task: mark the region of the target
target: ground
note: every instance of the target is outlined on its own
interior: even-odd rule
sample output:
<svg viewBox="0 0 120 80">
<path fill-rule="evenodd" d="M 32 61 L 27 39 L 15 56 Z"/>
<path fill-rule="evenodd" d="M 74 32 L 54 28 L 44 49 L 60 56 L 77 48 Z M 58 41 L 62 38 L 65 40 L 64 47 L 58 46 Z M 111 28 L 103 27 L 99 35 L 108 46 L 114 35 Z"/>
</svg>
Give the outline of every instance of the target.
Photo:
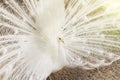
<svg viewBox="0 0 120 80">
<path fill-rule="evenodd" d="M 47 80 L 120 80 L 120 60 L 117 61 L 112 64 L 111 65 L 98 68 L 91 70 L 83 70 L 79 68 L 73 68 L 75 69 L 67 68 L 66 67 L 59 71 L 55 73 L 52 73 L 51 76 L 49 76 Z"/>
</svg>

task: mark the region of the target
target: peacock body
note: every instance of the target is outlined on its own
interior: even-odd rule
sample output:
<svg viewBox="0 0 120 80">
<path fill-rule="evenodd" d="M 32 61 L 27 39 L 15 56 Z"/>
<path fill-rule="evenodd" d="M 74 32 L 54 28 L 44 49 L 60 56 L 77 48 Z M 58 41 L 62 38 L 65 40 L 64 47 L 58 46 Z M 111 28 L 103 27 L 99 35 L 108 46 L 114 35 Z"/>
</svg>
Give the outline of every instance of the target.
<svg viewBox="0 0 120 80">
<path fill-rule="evenodd" d="M 120 10 L 119 12 L 120 6 L 120 0 L 0 0 L 0 74 L 3 80 L 45 80 L 51 73 L 59 70 L 65 66 L 70 67 L 80 67 L 84 69 L 92 69 L 101 66 L 109 65 L 116 60 L 120 59 Z"/>
</svg>

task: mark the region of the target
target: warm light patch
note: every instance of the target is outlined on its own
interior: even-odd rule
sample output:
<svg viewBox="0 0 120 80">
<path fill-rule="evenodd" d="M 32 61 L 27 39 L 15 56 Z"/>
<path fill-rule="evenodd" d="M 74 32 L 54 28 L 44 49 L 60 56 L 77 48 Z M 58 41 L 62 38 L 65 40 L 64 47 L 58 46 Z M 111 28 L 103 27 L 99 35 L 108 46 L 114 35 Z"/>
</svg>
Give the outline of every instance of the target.
<svg viewBox="0 0 120 80">
<path fill-rule="evenodd" d="M 111 1 L 107 1 L 107 4 L 106 2 L 105 6 L 107 9 L 107 13 L 108 13 L 112 11 L 119 11 L 120 13 L 120 0 L 109 0 Z"/>
</svg>

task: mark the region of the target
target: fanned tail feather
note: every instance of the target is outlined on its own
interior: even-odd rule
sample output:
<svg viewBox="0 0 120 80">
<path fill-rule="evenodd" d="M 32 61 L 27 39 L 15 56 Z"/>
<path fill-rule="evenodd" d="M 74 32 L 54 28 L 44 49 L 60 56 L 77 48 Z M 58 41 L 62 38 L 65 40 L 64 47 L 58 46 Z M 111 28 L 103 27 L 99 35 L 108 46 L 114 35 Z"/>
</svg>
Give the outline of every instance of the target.
<svg viewBox="0 0 120 80">
<path fill-rule="evenodd" d="M 4 80 L 45 80 L 51 73 L 60 69 L 65 66 L 70 67 L 76 67 L 78 66 L 84 69 L 92 69 L 101 66 L 109 65 L 120 58 L 120 10 L 119 12 L 120 6 L 120 0 L 1 0 L 0 3 L 0 76 Z"/>
</svg>

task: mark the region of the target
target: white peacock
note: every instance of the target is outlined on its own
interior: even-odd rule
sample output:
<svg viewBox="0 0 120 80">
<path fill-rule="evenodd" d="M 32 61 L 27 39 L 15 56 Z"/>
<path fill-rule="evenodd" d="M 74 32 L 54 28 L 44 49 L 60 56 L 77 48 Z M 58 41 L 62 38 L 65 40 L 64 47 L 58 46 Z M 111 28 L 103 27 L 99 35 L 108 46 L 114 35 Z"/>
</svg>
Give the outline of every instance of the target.
<svg viewBox="0 0 120 80">
<path fill-rule="evenodd" d="M 65 66 L 70 67 L 80 67 L 84 69 L 92 69 L 97 67 L 102 66 L 108 65 L 117 60 L 120 59 L 120 0 L 0 0 L 0 72 L 1 76 L 3 75 L 2 79 L 5 80 L 45 80 L 51 73 L 61 69 L 61 68 Z"/>
</svg>

